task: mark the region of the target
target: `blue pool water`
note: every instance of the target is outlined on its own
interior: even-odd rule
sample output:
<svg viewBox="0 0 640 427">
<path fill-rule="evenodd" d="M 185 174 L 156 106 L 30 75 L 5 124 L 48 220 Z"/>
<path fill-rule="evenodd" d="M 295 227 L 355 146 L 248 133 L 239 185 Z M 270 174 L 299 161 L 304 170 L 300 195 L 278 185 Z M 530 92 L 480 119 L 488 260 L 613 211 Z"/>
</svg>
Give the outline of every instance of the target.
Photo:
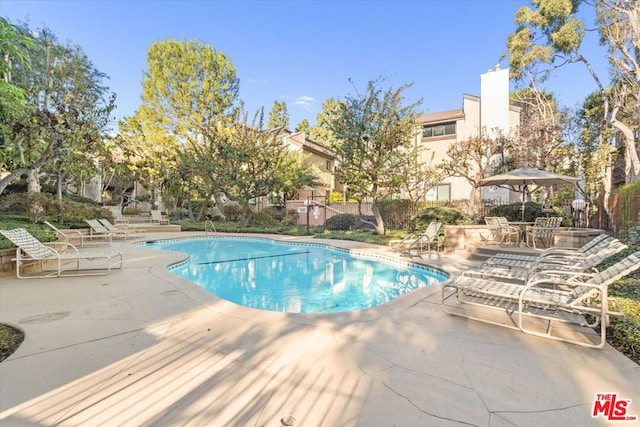
<svg viewBox="0 0 640 427">
<path fill-rule="evenodd" d="M 264 310 L 299 313 L 352 311 L 378 306 L 412 290 L 446 280 L 448 275 L 441 271 L 413 264 L 398 262 L 377 256 L 353 255 L 347 251 L 316 244 L 297 244 L 276 242 L 268 239 L 246 238 L 211 237 L 150 242 L 144 243 L 145 247 L 183 252 L 189 254 L 189 259 L 170 268 L 172 272 L 194 282 L 216 296 L 244 306 Z"/>
</svg>

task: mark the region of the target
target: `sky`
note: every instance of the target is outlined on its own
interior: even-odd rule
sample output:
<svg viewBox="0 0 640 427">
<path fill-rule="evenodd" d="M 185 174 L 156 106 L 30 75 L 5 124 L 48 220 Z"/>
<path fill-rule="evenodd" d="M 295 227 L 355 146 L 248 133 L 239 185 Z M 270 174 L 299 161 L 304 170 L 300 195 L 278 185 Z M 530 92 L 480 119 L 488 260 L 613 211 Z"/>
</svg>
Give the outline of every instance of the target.
<svg viewBox="0 0 640 427">
<path fill-rule="evenodd" d="M 115 121 L 133 114 L 140 105 L 141 83 L 148 49 L 153 42 L 168 39 L 201 41 L 224 53 L 235 67 L 240 83 L 240 97 L 250 114 L 264 106 L 266 118 L 276 100 L 286 102 L 292 130 L 303 118 L 314 124 L 324 102 L 329 98 L 341 99 L 364 92 L 368 81 L 385 76 L 384 88 L 397 88 L 406 84 L 414 84 L 404 92 L 408 102 L 421 101 L 420 112 L 429 113 L 462 108 L 463 94 L 480 95 L 480 75 L 499 63 L 503 69 L 508 67 L 507 60 L 499 58 L 506 49 L 507 35 L 515 30 L 514 17 L 517 9 L 530 3 L 526 0 L 354 0 L 328 1 L 294 0 L 232 1 L 72 0 L 0 0 L 0 14 L 11 22 L 26 21 L 32 30 L 46 26 L 62 41 L 80 45 L 98 70 L 110 77 L 106 84 L 117 96 Z M 546 87 L 555 93 L 561 105 L 573 108 L 597 87 L 584 67 L 577 63 L 555 71 Z M 593 61 L 596 71 L 607 77 L 604 53 L 593 33 L 585 42 L 584 55 Z M 590 25 L 593 21 L 591 17 L 583 15 Z"/>
</svg>

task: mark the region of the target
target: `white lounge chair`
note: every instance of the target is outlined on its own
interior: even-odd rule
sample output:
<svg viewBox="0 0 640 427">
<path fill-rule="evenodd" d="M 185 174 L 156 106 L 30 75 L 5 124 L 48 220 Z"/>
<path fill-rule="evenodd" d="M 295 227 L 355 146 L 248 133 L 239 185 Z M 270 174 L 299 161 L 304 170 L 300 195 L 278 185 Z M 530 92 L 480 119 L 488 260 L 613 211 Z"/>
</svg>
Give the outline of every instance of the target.
<svg viewBox="0 0 640 427">
<path fill-rule="evenodd" d="M 626 249 L 628 246 L 617 239 L 611 237 L 605 240 L 602 240 L 600 245 L 594 246 L 592 250 L 585 251 L 581 255 L 575 254 L 560 255 L 556 254 L 537 258 L 534 262 L 508 259 L 498 259 L 491 263 L 487 262 L 464 273 L 477 275 L 485 273 L 487 275 L 497 277 L 516 277 L 524 279 L 531 272 L 546 268 L 553 268 L 558 270 L 564 268 L 570 271 L 585 271 L 596 266 L 606 259 Z"/>
<path fill-rule="evenodd" d="M 426 247 L 430 256 L 432 246 L 436 247 L 439 243 L 438 236 L 442 227 L 442 222 L 433 221 L 428 226 L 424 233 L 418 234 L 414 232 L 402 239 L 398 240 L 391 240 L 388 245 L 395 251 L 402 253 L 407 253 L 410 257 L 414 256 L 412 251 L 418 251 L 421 255 Z"/>
<path fill-rule="evenodd" d="M 129 222 L 122 214 L 121 207 L 119 206 L 112 206 L 108 208 L 110 211 L 113 217 L 114 221 L 116 225 L 124 224 L 128 224 Z"/>
<path fill-rule="evenodd" d="M 517 281 L 526 281 L 533 275 L 544 271 L 553 270 L 555 276 L 568 278 L 577 273 L 592 271 L 602 262 L 628 248 L 629 247 L 616 239 L 612 239 L 611 242 L 595 251 L 589 253 L 580 257 L 572 257 L 550 256 L 540 258 L 535 262 L 525 267 L 516 266 L 514 262 L 507 265 L 484 265 L 464 271 L 461 275 L 499 279 L 507 279 Z M 519 264 L 523 261 L 517 261 Z"/>
<path fill-rule="evenodd" d="M 164 225 L 169 224 L 169 220 L 163 217 L 160 210 L 151 210 L 151 222 L 154 223 Z"/>
<path fill-rule="evenodd" d="M 129 225 L 117 226 L 113 224 L 105 218 L 96 220 L 101 224 L 111 233 L 115 235 L 122 236 L 126 239 L 129 237 L 136 238 L 143 238 L 145 235 L 145 230 L 137 228 L 133 228 Z"/>
<path fill-rule="evenodd" d="M 83 246 L 87 243 L 106 245 L 110 244 L 111 240 L 111 235 L 96 235 L 92 236 L 83 233 L 78 230 L 74 230 L 72 229 L 63 231 L 59 229 L 48 221 L 43 221 L 45 224 L 56 232 L 56 236 L 59 240 L 71 243 L 71 241 L 79 241 L 79 246 Z M 94 238 L 99 239 L 94 241 Z"/>
<path fill-rule="evenodd" d="M 102 275 L 106 274 L 112 270 L 122 268 L 123 258 L 121 252 L 113 250 L 103 251 L 79 251 L 76 246 L 68 242 L 58 242 L 57 245 L 65 244 L 65 251 L 59 251 L 50 246 L 39 241 L 23 228 L 9 230 L 0 230 L 0 233 L 16 246 L 16 273 L 18 278 L 46 278 L 67 276 Z M 38 261 L 41 271 L 46 275 L 21 275 L 21 267 Z M 80 262 L 91 262 L 90 268 L 81 268 Z M 66 267 L 68 263 L 73 263 L 71 268 Z"/>
<path fill-rule="evenodd" d="M 446 313 L 500 326 L 518 329 L 524 333 L 595 348 L 602 348 L 606 342 L 606 329 L 608 316 L 623 314 L 616 300 L 608 296 L 608 286 L 615 281 L 631 273 L 640 268 L 640 252 L 635 252 L 599 273 L 582 273 L 569 280 L 548 276 L 543 272 L 538 276 L 531 277 L 524 285 L 467 276 L 459 276 L 444 284 L 441 295 L 442 308 Z M 583 327 L 595 327 L 601 324 L 599 339 L 592 336 L 595 334 L 575 335 L 575 331 L 556 331 L 553 326 L 558 322 L 567 323 Z M 506 324 L 488 316 L 484 309 L 498 309 L 507 313 L 510 319 Z M 534 329 L 536 321 L 544 323 L 546 327 Z M 480 306 L 481 310 L 464 308 L 470 306 Z M 526 326 L 525 320 L 535 320 Z M 610 309 L 610 303 L 614 305 L 615 309 Z M 588 316 L 594 320 L 588 321 Z"/>
<path fill-rule="evenodd" d="M 133 236 L 132 234 L 127 232 L 123 230 L 110 231 L 102 224 L 96 219 L 93 219 L 84 221 L 90 226 L 90 235 L 98 234 L 96 235 L 108 234 L 113 238 L 117 238 L 126 239 Z"/>
<path fill-rule="evenodd" d="M 545 249 L 538 255 L 527 255 L 504 253 L 499 253 L 484 261 L 482 265 L 505 266 L 510 266 L 520 268 L 530 268 L 532 264 L 545 258 L 580 259 L 605 247 L 616 239 L 603 233 L 597 236 L 579 248 L 569 248 L 553 247 Z"/>
</svg>

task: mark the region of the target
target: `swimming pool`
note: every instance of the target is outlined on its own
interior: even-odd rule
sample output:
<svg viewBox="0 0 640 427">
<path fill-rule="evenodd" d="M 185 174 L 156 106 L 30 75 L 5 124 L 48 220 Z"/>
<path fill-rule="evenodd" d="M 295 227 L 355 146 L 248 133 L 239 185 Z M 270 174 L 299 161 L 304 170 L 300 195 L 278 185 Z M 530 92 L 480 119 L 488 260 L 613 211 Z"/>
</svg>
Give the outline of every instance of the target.
<svg viewBox="0 0 640 427">
<path fill-rule="evenodd" d="M 241 305 L 263 310 L 298 313 L 339 312 L 358 310 L 374 307 L 390 301 L 412 290 L 446 280 L 449 276 L 440 270 L 370 254 L 358 254 L 320 244 L 307 244 L 280 242 L 262 238 L 230 237 L 208 237 L 145 242 L 144 247 L 183 252 L 189 255 L 188 259 L 169 268 L 171 272 L 192 281 L 214 295 Z"/>
</svg>

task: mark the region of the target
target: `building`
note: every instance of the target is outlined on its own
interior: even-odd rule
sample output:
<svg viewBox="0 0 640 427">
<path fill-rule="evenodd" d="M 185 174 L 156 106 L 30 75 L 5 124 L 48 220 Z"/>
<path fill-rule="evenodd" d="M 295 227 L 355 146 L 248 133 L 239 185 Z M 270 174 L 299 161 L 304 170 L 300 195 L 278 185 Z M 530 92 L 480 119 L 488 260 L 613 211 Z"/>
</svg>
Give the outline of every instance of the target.
<svg viewBox="0 0 640 427">
<path fill-rule="evenodd" d="M 282 130 L 280 135 L 285 145 L 291 152 L 301 151 L 307 158 L 307 163 L 311 166 L 318 177 L 318 181 L 319 185 L 312 188 L 307 188 L 301 189 L 298 193 L 298 199 L 303 200 L 309 197 L 326 196 L 337 187 L 334 173 L 335 159 L 335 155 L 332 150 L 314 141 L 307 138 L 305 132 L 292 132 L 288 130 Z"/>
<path fill-rule="evenodd" d="M 495 130 L 499 130 L 504 135 L 510 134 L 516 130 L 520 122 L 520 108 L 510 104 L 509 97 L 509 70 L 497 67 L 481 75 L 480 96 L 464 94 L 462 108 L 453 110 L 432 113 L 421 115 L 418 119 L 418 123 L 421 129 L 418 142 L 425 148 L 422 161 L 431 162 L 435 165 L 439 164 L 446 158 L 448 149 L 451 145 L 475 136 L 479 136 L 483 132 L 489 134 Z M 427 196 L 427 200 L 449 201 L 454 200 L 467 200 L 472 198 L 473 187 L 465 178 L 457 177 L 448 177 L 430 191 Z M 483 199 L 491 199 L 505 201 L 510 201 L 509 191 L 501 188 L 488 188 L 483 190 Z"/>
</svg>

